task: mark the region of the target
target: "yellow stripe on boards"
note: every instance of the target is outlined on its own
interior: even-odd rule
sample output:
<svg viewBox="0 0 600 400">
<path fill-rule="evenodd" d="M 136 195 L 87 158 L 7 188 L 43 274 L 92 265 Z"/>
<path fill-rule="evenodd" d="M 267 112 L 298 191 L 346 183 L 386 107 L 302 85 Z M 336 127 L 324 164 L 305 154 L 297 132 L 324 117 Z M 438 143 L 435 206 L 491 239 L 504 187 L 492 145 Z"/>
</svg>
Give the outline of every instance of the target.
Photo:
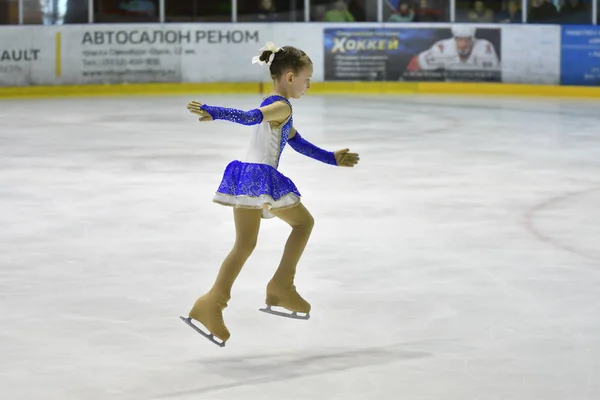
<svg viewBox="0 0 600 400">
<path fill-rule="evenodd" d="M 591 87 L 546 85 L 467 83 L 419 83 L 397 82 L 338 82 L 313 82 L 308 94 L 353 95 L 408 95 L 412 94 L 435 95 L 475 95 L 553 97 L 600 98 L 600 87 Z M 272 91 L 272 83 L 250 82 L 224 82 L 220 83 L 170 83 L 85 85 L 0 87 L 0 98 L 20 98 L 80 96 L 162 95 L 190 95 L 197 99 L 204 94 L 247 94 L 266 95 Z M 59 47 L 57 45 L 57 75 L 60 71 Z"/>
<path fill-rule="evenodd" d="M 56 61 L 55 69 L 55 73 L 56 77 L 61 77 L 62 73 L 62 54 L 61 50 L 62 46 L 61 39 L 61 33 L 57 31 L 56 35 L 55 42 L 55 63 Z"/>
</svg>

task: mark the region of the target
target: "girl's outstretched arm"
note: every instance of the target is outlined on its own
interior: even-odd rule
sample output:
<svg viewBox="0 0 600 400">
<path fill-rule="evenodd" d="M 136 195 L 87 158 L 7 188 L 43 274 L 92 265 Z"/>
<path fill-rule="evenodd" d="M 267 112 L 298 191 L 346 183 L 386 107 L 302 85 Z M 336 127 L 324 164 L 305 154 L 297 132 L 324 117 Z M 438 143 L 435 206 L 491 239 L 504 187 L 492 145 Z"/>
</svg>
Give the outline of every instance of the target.
<svg viewBox="0 0 600 400">
<path fill-rule="evenodd" d="M 228 108 L 216 106 L 210 106 L 199 102 L 191 101 L 187 107 L 189 111 L 200 116 L 200 121 L 203 122 L 217 120 L 225 120 L 245 125 L 257 125 L 264 121 L 272 121 L 281 123 L 287 119 L 291 113 L 291 109 L 289 105 L 280 101 L 274 103 L 263 107 L 246 111 L 232 108 Z"/>
<path fill-rule="evenodd" d="M 302 138 L 295 128 L 292 128 L 292 131 L 288 140 L 288 144 L 296 151 L 299 153 L 327 164 L 338 166 L 353 166 L 358 162 L 359 158 L 357 153 L 349 153 L 349 149 L 345 149 L 334 152 L 324 150 L 314 145 Z"/>
</svg>

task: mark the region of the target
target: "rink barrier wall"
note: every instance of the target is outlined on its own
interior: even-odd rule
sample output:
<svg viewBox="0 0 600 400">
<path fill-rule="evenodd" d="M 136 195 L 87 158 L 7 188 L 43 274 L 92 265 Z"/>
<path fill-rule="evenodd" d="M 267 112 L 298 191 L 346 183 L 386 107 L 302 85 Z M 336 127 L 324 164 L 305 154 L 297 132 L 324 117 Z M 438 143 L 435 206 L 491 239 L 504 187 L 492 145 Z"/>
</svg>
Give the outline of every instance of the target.
<svg viewBox="0 0 600 400">
<path fill-rule="evenodd" d="M 298 35 L 299 24 L 279 23 L 215 24 L 104 24 L 31 27 L 25 26 L 0 26 L 0 97 L 202 93 L 255 93 L 268 76 L 267 67 L 251 64 L 251 59 L 267 41 L 275 40 L 277 45 L 291 44 L 307 51 L 314 63 L 313 93 L 473 94 L 595 97 L 600 83 L 600 26 L 469 24 L 316 23 L 302 24 L 302 34 Z M 470 66 L 448 63 L 448 49 L 454 45 L 453 30 L 458 27 L 474 29 L 477 40 Z M 428 63 L 436 68 L 423 68 Z"/>
<path fill-rule="evenodd" d="M 423 83 L 359 82 L 317 82 L 312 85 L 308 95 L 450 95 L 505 96 L 591 98 L 600 99 L 600 87 L 588 87 L 545 85 L 468 83 Z M 112 96 L 190 95 L 197 96 L 205 94 L 234 94 L 263 95 L 268 93 L 272 85 L 259 82 L 251 82 L 239 83 L 223 82 L 221 83 L 172 84 L 121 84 L 99 85 L 38 86 L 20 87 L 0 87 L 0 99 L 32 98 L 81 97 Z"/>
</svg>

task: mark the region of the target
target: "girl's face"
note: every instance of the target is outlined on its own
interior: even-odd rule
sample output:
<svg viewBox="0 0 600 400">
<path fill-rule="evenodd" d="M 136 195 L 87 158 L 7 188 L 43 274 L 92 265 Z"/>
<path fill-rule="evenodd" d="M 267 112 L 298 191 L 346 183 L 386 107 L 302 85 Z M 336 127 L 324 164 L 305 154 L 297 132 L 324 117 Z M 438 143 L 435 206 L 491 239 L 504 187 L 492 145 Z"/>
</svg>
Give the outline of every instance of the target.
<svg viewBox="0 0 600 400">
<path fill-rule="evenodd" d="M 313 64 L 309 64 L 306 66 L 296 74 L 290 72 L 285 75 L 286 82 L 288 89 L 289 96 L 296 99 L 299 98 L 306 93 L 306 92 L 310 87 L 310 81 L 312 77 L 313 71 Z"/>
</svg>

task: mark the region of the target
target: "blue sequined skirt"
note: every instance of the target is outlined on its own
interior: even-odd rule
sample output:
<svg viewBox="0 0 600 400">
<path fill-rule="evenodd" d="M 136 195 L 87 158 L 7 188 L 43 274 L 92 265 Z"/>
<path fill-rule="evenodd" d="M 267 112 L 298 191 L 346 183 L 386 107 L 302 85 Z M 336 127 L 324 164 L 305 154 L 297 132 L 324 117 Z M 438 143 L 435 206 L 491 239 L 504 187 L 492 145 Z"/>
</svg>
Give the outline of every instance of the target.
<svg viewBox="0 0 600 400">
<path fill-rule="evenodd" d="M 224 172 L 223 177 L 213 201 L 220 204 L 233 207 L 263 209 L 262 218 L 271 218 L 275 216 L 267 211 L 274 209 L 283 209 L 295 206 L 300 202 L 301 195 L 293 182 L 273 167 L 266 164 L 249 163 L 236 160 L 228 164 Z"/>
</svg>

